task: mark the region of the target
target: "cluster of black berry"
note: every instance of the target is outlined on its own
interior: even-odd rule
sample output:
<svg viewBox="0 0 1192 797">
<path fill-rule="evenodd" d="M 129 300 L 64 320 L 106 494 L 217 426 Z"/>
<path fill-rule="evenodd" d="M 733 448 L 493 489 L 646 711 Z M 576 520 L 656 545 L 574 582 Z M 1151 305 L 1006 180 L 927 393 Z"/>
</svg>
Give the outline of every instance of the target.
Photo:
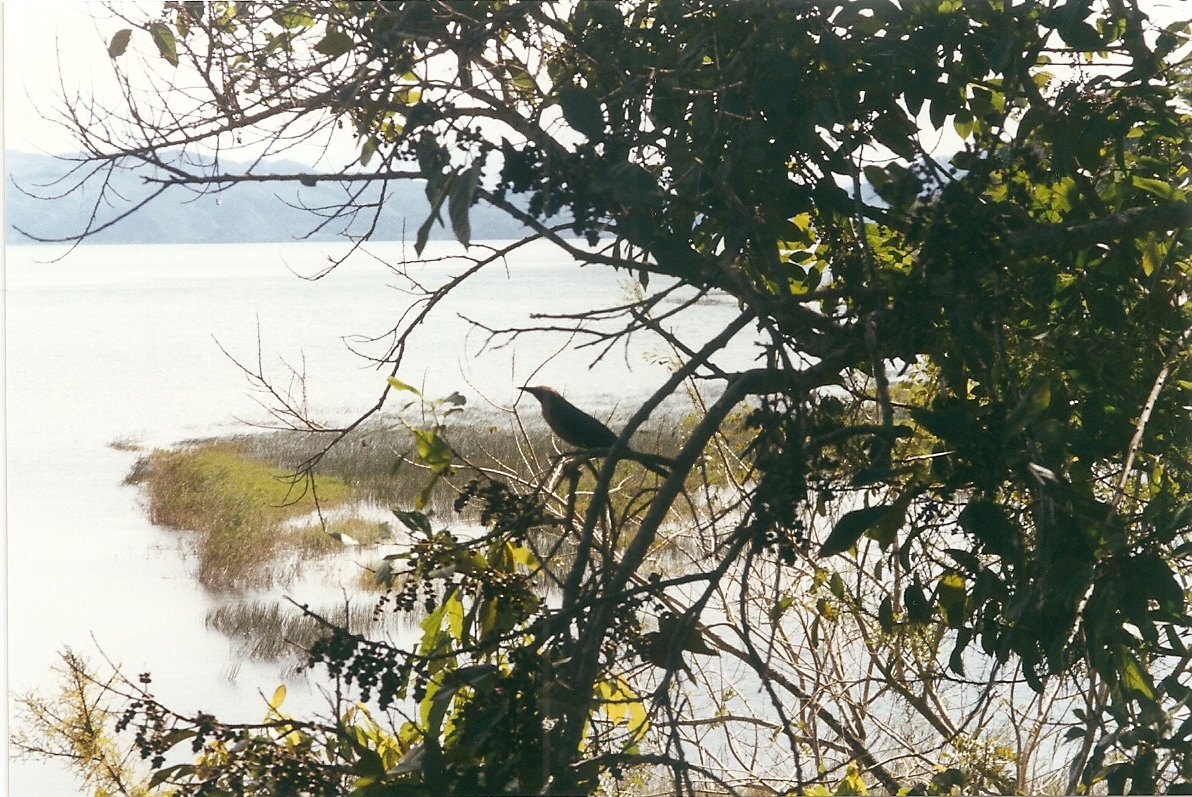
<svg viewBox="0 0 1192 797">
<path fill-rule="evenodd" d="M 601 653 L 605 665 L 611 667 L 623 658 L 623 651 L 628 650 L 637 653 L 641 646 L 643 637 L 642 628 L 638 613 L 643 603 L 642 598 L 634 598 L 620 603 L 615 608 L 609 633 L 602 642 Z"/>
<path fill-rule="evenodd" d="M 460 512 L 475 498 L 482 502 L 480 518 L 481 524 L 507 536 L 514 541 L 522 541 L 528 530 L 541 524 L 544 518 L 543 506 L 539 497 L 534 495 L 518 495 L 504 482 L 472 480 L 464 486 L 454 503 L 455 512 Z"/>
</svg>

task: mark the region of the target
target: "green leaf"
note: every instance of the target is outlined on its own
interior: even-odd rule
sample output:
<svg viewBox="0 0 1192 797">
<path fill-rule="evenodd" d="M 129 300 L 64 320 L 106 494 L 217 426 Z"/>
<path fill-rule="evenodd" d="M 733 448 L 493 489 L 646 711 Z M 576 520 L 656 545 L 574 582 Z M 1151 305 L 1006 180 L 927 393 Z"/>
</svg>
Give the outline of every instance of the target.
<svg viewBox="0 0 1192 797">
<path fill-rule="evenodd" d="M 604 116 L 600 105 L 586 89 L 574 86 L 565 86 L 558 91 L 559 102 L 564 118 L 570 126 L 590 139 L 601 138 L 604 128 Z"/>
<path fill-rule="evenodd" d="M 905 605 L 910 622 L 917 624 L 926 623 L 931 618 L 931 607 L 921 586 L 917 581 L 906 588 L 903 595 Z"/>
<path fill-rule="evenodd" d="M 404 511 L 394 510 L 394 514 L 400 522 L 412 531 L 421 532 L 429 536 L 433 531 L 429 520 L 426 515 L 419 511 Z"/>
<path fill-rule="evenodd" d="M 1007 417 L 1006 426 L 1011 433 L 1016 432 L 1023 428 L 1028 421 L 1034 420 L 1043 414 L 1050 405 L 1051 397 L 1051 391 L 1050 378 L 1038 378 L 1027 389 L 1020 402 Z"/>
<path fill-rule="evenodd" d="M 1013 559 L 1016 555 L 1017 541 L 1021 535 L 1020 529 L 1008 518 L 1000 507 L 990 502 L 978 500 L 970 503 L 959 515 L 958 522 L 962 529 L 975 537 L 983 546 L 985 550 L 1006 559 Z"/>
<path fill-rule="evenodd" d="M 1175 199 L 1175 189 L 1168 183 L 1157 179 L 1134 176 L 1131 181 L 1135 187 L 1169 201 Z"/>
<path fill-rule="evenodd" d="M 964 404 L 960 402 L 953 402 L 932 410 L 916 407 L 909 410 L 915 422 L 936 437 L 946 442 L 954 443 L 970 436 L 976 431 L 976 426 L 967 413 Z"/>
<path fill-rule="evenodd" d="M 377 150 L 377 142 L 375 138 L 371 137 L 366 137 L 362 143 L 361 148 L 361 152 L 358 161 L 361 166 L 367 166 L 372 157 Z"/>
<path fill-rule="evenodd" d="M 425 246 L 429 239 L 429 234 L 433 224 L 436 219 L 435 214 L 431 213 L 419 228 L 417 232 L 415 246 L 416 254 L 420 256 Z"/>
<path fill-rule="evenodd" d="M 162 57 L 173 66 L 178 66 L 179 62 L 176 47 L 176 41 L 173 33 L 165 23 L 156 22 L 149 25 L 149 32 Z"/>
<path fill-rule="evenodd" d="M 949 658 L 949 669 L 958 675 L 964 678 L 965 673 L 963 653 L 965 649 L 972 640 L 974 634 L 972 629 L 968 628 L 962 628 L 958 630 L 956 643 Z"/>
<path fill-rule="evenodd" d="M 1159 268 L 1163 261 L 1163 257 L 1159 250 L 1158 245 L 1153 236 L 1149 236 L 1147 241 L 1142 244 L 1141 254 L 1142 256 L 1142 269 L 1145 277 L 1150 277 Z"/>
<path fill-rule="evenodd" d="M 522 64 L 514 60 L 507 60 L 503 64 L 514 88 L 519 92 L 527 96 L 532 96 L 536 88 L 536 84 L 533 78 Z"/>
<path fill-rule="evenodd" d="M 1095 51 L 1104 48 L 1104 43 L 1100 35 L 1094 27 L 1085 21 L 1076 21 L 1071 23 L 1057 27 L 1057 31 L 1064 43 L 1075 49 L 1085 51 Z"/>
<path fill-rule="evenodd" d="M 655 207 L 660 206 L 663 193 L 654 175 L 640 165 L 624 162 L 612 167 L 609 171 L 609 178 L 612 182 L 612 196 L 617 202 L 630 207 Z"/>
<path fill-rule="evenodd" d="M 441 477 L 442 473 L 435 473 L 422 490 L 418 494 L 415 498 L 415 509 L 419 511 L 423 510 L 428 506 L 432 492 L 438 481 Z"/>
<path fill-rule="evenodd" d="M 195 765 L 185 764 L 180 764 L 169 766 L 154 772 L 149 781 L 148 786 L 150 790 L 171 778 L 180 778 L 192 775 L 196 770 Z"/>
<path fill-rule="evenodd" d="M 782 616 L 789 608 L 795 600 L 793 596 L 785 596 L 773 604 L 769 612 L 769 617 L 772 624 L 776 624 Z"/>
<path fill-rule="evenodd" d="M 659 619 L 659 639 L 669 649 L 687 651 L 704 655 L 718 655 L 717 651 L 709 646 L 704 639 L 700 630 L 692 624 L 675 615 L 665 615 Z"/>
<path fill-rule="evenodd" d="M 117 58 L 123 55 L 126 51 L 131 39 L 131 29 L 122 29 L 113 36 L 108 47 L 108 53 L 110 58 Z"/>
<path fill-rule="evenodd" d="M 310 27 L 314 25 L 315 21 L 312 16 L 302 9 L 296 8 L 278 9 L 273 15 L 273 19 L 283 28 L 287 30 Z"/>
<path fill-rule="evenodd" d="M 421 255 L 429 237 L 429 233 L 434 222 L 440 219 L 440 214 L 443 202 L 447 199 L 457 178 L 455 174 L 444 175 L 434 171 L 427 172 L 424 167 L 423 171 L 427 174 L 427 183 L 426 190 L 431 209 L 427 218 L 418 230 L 415 246 L 416 254 Z"/>
<path fill-rule="evenodd" d="M 443 437 L 433 430 L 421 430 L 414 430 L 417 454 L 420 461 L 429 467 L 433 473 L 442 473 L 449 469 L 454 457 L 453 450 Z"/>
<path fill-rule="evenodd" d="M 905 522 L 907 509 L 914 498 L 920 493 L 920 490 L 913 482 L 906 487 L 902 493 L 889 508 L 889 510 L 866 534 L 879 543 L 883 551 L 896 541 L 898 532 Z"/>
<path fill-rule="evenodd" d="M 865 532 L 882 521 L 891 510 L 891 505 L 880 505 L 851 511 L 841 517 L 821 547 L 818 556 L 824 558 L 841 553 L 853 547 Z"/>
<path fill-rule="evenodd" d="M 459 175 L 451 184 L 448 201 L 448 212 L 453 232 L 458 242 L 466 248 L 470 243 L 470 233 L 469 210 L 473 203 L 480 176 L 480 164 L 476 163 L 466 171 Z"/>
<path fill-rule="evenodd" d="M 333 58 L 338 57 L 350 51 L 355 45 L 355 40 L 349 35 L 338 29 L 328 29 L 323 39 L 314 45 L 313 49 L 319 53 Z"/>
<path fill-rule="evenodd" d="M 445 600 L 437 607 L 419 624 L 423 633 L 418 652 L 422 656 L 429 656 L 438 652 L 442 644 L 449 641 L 444 635 L 442 627 L 443 619 L 447 615 L 449 600 Z"/>
<path fill-rule="evenodd" d="M 878 616 L 879 624 L 883 632 L 887 634 L 892 633 L 894 626 L 894 618 L 892 598 L 888 595 L 882 600 L 878 610 Z"/>
</svg>

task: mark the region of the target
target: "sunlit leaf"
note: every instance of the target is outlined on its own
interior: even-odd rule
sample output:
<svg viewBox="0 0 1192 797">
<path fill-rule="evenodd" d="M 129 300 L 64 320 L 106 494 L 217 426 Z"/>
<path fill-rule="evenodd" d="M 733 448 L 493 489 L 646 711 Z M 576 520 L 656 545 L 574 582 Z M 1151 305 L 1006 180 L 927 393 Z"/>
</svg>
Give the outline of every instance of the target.
<svg viewBox="0 0 1192 797">
<path fill-rule="evenodd" d="M 1175 189 L 1168 183 L 1160 180 L 1138 176 L 1133 176 L 1132 181 L 1133 185 L 1142 190 L 1169 201 L 1175 199 Z"/>
<path fill-rule="evenodd" d="M 1155 696 L 1154 688 L 1149 675 L 1144 669 L 1135 655 L 1130 650 L 1119 646 L 1116 650 L 1117 668 L 1118 674 L 1122 687 L 1148 700 L 1154 700 Z"/>
<path fill-rule="evenodd" d="M 963 626 L 967 597 L 964 578 L 957 573 L 949 573 L 941 577 L 938 586 L 938 597 L 941 610 L 948 625 L 953 628 L 959 628 Z"/>
<path fill-rule="evenodd" d="M 396 390 L 410 392 L 418 396 L 422 395 L 419 390 L 399 380 L 395 377 L 388 377 L 386 381 L 392 387 Z"/>
<path fill-rule="evenodd" d="M 274 20 L 282 27 L 288 30 L 313 26 L 315 22 L 312 16 L 300 8 L 293 7 L 279 8 L 273 15 Z"/>
<path fill-rule="evenodd" d="M 434 430 L 419 429 L 414 431 L 417 455 L 420 462 L 428 466 L 433 473 L 443 473 L 449 469 L 454 459 L 454 452 L 444 438 Z"/>
</svg>

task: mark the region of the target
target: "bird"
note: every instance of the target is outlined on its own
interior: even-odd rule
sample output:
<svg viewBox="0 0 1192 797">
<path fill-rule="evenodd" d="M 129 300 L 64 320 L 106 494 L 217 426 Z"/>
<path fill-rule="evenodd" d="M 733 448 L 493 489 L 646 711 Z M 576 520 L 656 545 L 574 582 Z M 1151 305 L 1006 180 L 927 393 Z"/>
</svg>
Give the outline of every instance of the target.
<svg viewBox="0 0 1192 797">
<path fill-rule="evenodd" d="M 518 389 L 532 395 L 539 401 L 544 419 L 552 431 L 564 442 L 581 449 L 607 449 L 613 446 L 618 437 L 607 425 L 572 404 L 552 388 L 544 386 L 526 386 Z M 652 471 L 666 477 L 671 474 L 658 462 L 673 463 L 665 457 L 644 454 L 628 449 L 627 455 Z"/>
</svg>

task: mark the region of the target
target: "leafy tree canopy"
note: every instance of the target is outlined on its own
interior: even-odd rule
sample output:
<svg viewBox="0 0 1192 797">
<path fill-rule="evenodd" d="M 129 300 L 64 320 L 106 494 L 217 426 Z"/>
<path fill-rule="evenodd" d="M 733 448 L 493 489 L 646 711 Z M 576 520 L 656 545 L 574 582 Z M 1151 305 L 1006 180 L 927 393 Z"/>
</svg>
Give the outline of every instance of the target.
<svg viewBox="0 0 1192 797">
<path fill-rule="evenodd" d="M 260 137 L 279 147 L 338 126 L 357 136 L 359 159 L 347 169 L 267 178 L 344 184 L 345 198 L 319 224 L 369 212 L 358 186 L 420 180 L 433 209 L 416 236 L 420 252 L 433 224 L 449 225 L 475 271 L 507 254 L 470 245 L 469 212 L 480 202 L 505 210 L 575 260 L 633 273 L 643 298 L 587 319 L 618 324 L 611 336 L 658 335 L 678 353 L 674 375 L 645 403 L 591 477 L 520 481 L 492 474 L 460 488 L 459 501 L 482 507 L 487 534 L 465 542 L 414 507 L 399 514 L 419 542 L 378 572 L 406 608 L 426 602 L 420 645 L 410 651 L 337 628 L 310 656 L 384 710 L 409 706 L 392 735 L 346 720 L 318 729 L 275 717 L 255 732 L 172 716 L 143 695 L 128 717 L 151 757 L 191 739 L 204 759 L 158 770 L 156 778 L 194 792 L 356 789 L 356 793 L 583 793 L 645 771 L 684 791 L 765 783 L 777 790 L 984 791 L 1187 788 L 1192 769 L 1187 601 L 1192 522 L 1189 406 L 1190 130 L 1186 85 L 1187 22 L 1157 26 L 1140 0 L 837 0 L 719 3 L 639 0 L 615 3 L 173 2 L 113 33 L 108 50 L 118 71 L 142 52 L 161 83 L 124 74 L 125 106 L 102 111 L 75 103 L 68 117 L 94 171 L 146 164 L 159 191 L 251 179 L 187 166 L 177 153 Z M 627 436 L 687 381 L 709 398 L 685 432 L 669 476 L 625 493 Z M 701 340 L 676 340 L 657 319 L 674 284 L 736 300 L 740 317 Z M 461 462 L 440 424 L 420 432 L 419 451 L 441 490 Z M 726 366 L 717 354 L 735 336 L 757 333 L 763 344 L 753 367 Z M 689 546 L 685 568 L 659 567 L 659 548 L 681 537 Z"/>
</svg>

